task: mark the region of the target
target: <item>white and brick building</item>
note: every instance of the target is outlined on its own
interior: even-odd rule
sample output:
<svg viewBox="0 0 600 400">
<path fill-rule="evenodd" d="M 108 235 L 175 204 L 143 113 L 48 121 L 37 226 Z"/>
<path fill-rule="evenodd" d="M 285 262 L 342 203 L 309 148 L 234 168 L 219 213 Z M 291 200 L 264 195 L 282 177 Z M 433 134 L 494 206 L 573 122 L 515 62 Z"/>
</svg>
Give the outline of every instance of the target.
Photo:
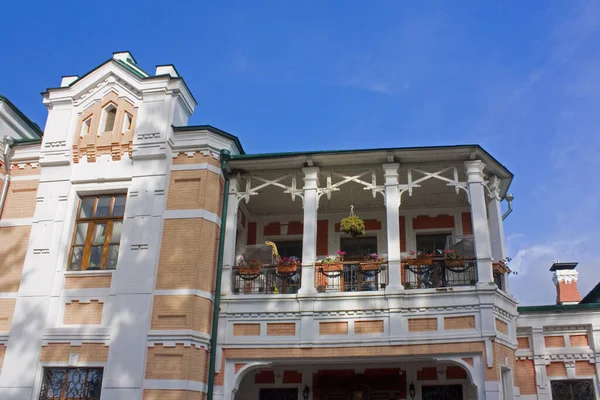
<svg viewBox="0 0 600 400">
<path fill-rule="evenodd" d="M 121 52 L 85 75 L 63 77 L 61 85 L 42 94 L 49 113 L 43 132 L 6 99 L 0 96 L 0 136 L 11 136 L 2 140 L 2 194 L 0 226 L 0 400 L 51 399 L 188 399 L 260 400 L 297 399 L 341 400 L 434 399 L 589 399 L 599 394 L 600 314 L 596 289 L 581 301 L 577 287 L 576 263 L 556 263 L 552 268 L 557 289 L 557 305 L 520 308 L 510 291 L 508 272 L 498 263 L 506 257 L 501 203 L 506 199 L 513 174 L 478 145 L 268 154 L 246 154 L 238 138 L 211 126 L 188 126 L 197 101 L 173 65 L 157 66 L 154 76 L 140 69 L 130 53 Z M 364 220 L 365 234 L 354 237 L 343 232 L 339 222 L 352 211 Z M 266 242 L 275 243 L 281 257 L 293 259 L 292 266 L 281 266 Z M 446 263 L 442 251 L 450 248 L 461 255 L 459 264 Z M 342 264 L 323 264 L 323 260 L 341 250 L 347 254 Z M 368 264 L 363 257 L 374 252 L 384 261 Z"/>
</svg>

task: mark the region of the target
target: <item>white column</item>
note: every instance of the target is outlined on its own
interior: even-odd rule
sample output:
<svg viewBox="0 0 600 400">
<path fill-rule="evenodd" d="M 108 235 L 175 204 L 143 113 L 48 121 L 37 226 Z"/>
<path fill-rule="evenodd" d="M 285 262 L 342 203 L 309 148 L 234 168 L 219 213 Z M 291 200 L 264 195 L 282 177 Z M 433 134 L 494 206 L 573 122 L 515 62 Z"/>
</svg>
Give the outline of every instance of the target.
<svg viewBox="0 0 600 400">
<path fill-rule="evenodd" d="M 491 244 L 491 252 L 493 260 L 496 262 L 505 258 L 506 254 L 504 231 L 502 218 L 501 201 L 499 194 L 499 178 L 492 176 L 489 181 L 489 186 L 494 197 L 488 201 L 488 221 Z M 504 290 L 508 293 L 508 277 L 506 273 L 503 278 Z"/>
<path fill-rule="evenodd" d="M 236 244 L 238 220 L 238 208 L 239 210 L 237 199 L 238 183 L 236 178 L 232 177 L 230 180 L 229 195 L 227 209 L 221 212 L 227 212 L 226 227 L 224 242 L 223 265 L 221 287 L 221 294 L 226 296 L 231 294 L 232 274 L 232 268 L 235 263 Z"/>
<path fill-rule="evenodd" d="M 483 170 L 485 166 L 480 160 L 465 162 L 468 187 L 470 201 L 472 222 L 475 245 L 475 256 L 477 261 L 478 275 L 478 286 L 488 286 L 490 282 L 493 283 L 492 261 L 490 239 L 488 225 L 484 187 Z"/>
<path fill-rule="evenodd" d="M 301 287 L 298 293 L 302 295 L 309 295 L 316 294 L 315 283 L 316 240 L 317 228 L 317 215 L 318 195 L 317 191 L 318 185 L 318 177 L 319 167 L 308 167 L 303 169 L 304 175 L 304 216 L 303 239 L 302 264 Z"/>
<path fill-rule="evenodd" d="M 399 212 L 400 200 L 398 171 L 399 167 L 398 163 L 383 164 L 385 180 L 385 196 L 387 236 L 388 268 L 388 285 L 385 292 L 396 292 L 404 290 L 401 280 L 400 239 Z"/>
</svg>

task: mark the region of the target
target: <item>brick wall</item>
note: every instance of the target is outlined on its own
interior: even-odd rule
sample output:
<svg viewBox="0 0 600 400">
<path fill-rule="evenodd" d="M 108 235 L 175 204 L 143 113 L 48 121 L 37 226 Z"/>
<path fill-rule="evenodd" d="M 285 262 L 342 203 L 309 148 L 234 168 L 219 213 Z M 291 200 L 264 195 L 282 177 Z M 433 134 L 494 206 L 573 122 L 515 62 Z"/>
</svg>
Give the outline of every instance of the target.
<svg viewBox="0 0 600 400">
<path fill-rule="evenodd" d="M 75 346 L 68 343 L 50 343 L 46 346 L 43 346 L 41 351 L 40 362 L 46 362 L 65 363 L 69 361 L 69 355 L 73 353 L 78 353 L 79 355 L 78 361 L 91 363 L 96 362 L 106 362 L 108 357 L 108 349 L 110 348 L 102 343 L 83 343 L 79 346 Z"/>
<path fill-rule="evenodd" d="M 532 395 L 536 394 L 536 382 L 534 362 L 533 360 L 517 360 L 514 375 L 515 381 L 515 385 L 520 388 L 521 395 Z"/>
<path fill-rule="evenodd" d="M 579 377 L 590 376 L 595 376 L 595 366 L 587 361 L 576 361 L 575 366 L 576 371 L 576 375 Z"/>
<path fill-rule="evenodd" d="M 206 382 L 207 371 L 208 367 L 208 352 L 203 348 L 199 348 L 191 346 L 186 347 L 180 343 L 172 347 L 166 347 L 162 345 L 158 345 L 148 348 L 146 371 L 146 379 L 186 380 L 201 382 Z"/>
<path fill-rule="evenodd" d="M 494 362 L 492 368 L 484 368 L 484 370 L 486 381 L 496 381 L 500 382 L 501 365 L 503 365 L 506 359 L 510 368 L 515 368 L 515 350 L 501 344 L 494 342 L 492 347 L 493 349 L 493 358 Z"/>
<path fill-rule="evenodd" d="M 571 347 L 589 347 L 589 343 L 587 335 L 571 335 L 569 338 Z"/>
<path fill-rule="evenodd" d="M 65 304 L 64 317 L 64 324 L 68 325 L 75 324 L 101 324 L 102 320 L 103 304 L 96 300 L 92 300 L 88 303 L 81 303 L 77 300 L 74 300 L 70 303 Z"/>
<path fill-rule="evenodd" d="M 518 348 L 521 349 L 529 349 L 530 347 L 529 338 L 527 337 L 522 337 L 517 339 L 518 343 Z"/>
<path fill-rule="evenodd" d="M 198 218 L 194 219 L 182 219 L 164 220 L 162 243 L 160 253 L 156 289 L 177 289 L 184 288 L 197 289 L 213 293 L 217 257 L 219 229 L 217 225 L 204 219 Z"/>
<path fill-rule="evenodd" d="M 348 322 L 319 322 L 319 335 L 344 335 L 348 334 Z"/>
<path fill-rule="evenodd" d="M 259 336 L 260 334 L 260 324 L 233 324 L 233 335 L 236 336 Z"/>
<path fill-rule="evenodd" d="M 562 336 L 545 336 L 544 339 L 545 347 L 548 348 L 560 348 L 565 347 L 564 337 Z"/>
<path fill-rule="evenodd" d="M 450 228 L 454 228 L 454 217 L 450 215 L 445 214 L 443 215 L 438 215 L 434 217 L 426 216 L 423 215 L 413 218 L 413 229 L 431 229 Z"/>
<path fill-rule="evenodd" d="M 324 256 L 328 254 L 328 220 L 317 220 L 317 225 L 316 252 L 317 256 Z"/>
<path fill-rule="evenodd" d="M 9 332 L 12 322 L 14 310 L 16 302 L 16 299 L 0 299 L 0 332 Z"/>
<path fill-rule="evenodd" d="M 17 226 L 13 227 L 4 227 L 0 228 L 0 244 L 0 273 L 0 292 L 17 292 L 20 284 L 22 270 L 28 245 L 31 227 L 29 226 Z"/>
<path fill-rule="evenodd" d="M 579 292 L 578 287 L 576 282 L 568 283 L 563 282 L 559 282 L 556 286 L 557 294 L 557 301 L 556 299 L 557 304 L 561 304 L 567 302 L 572 302 L 577 303 L 581 300 L 581 296 Z"/>
<path fill-rule="evenodd" d="M 475 316 L 461 316 L 457 317 L 444 317 L 444 330 L 452 330 L 475 329 Z"/>
<path fill-rule="evenodd" d="M 170 330 L 191 329 L 200 332 L 207 333 L 211 332 L 211 323 L 213 304 L 211 300 L 202 297 L 191 295 L 170 295 L 166 296 L 154 296 L 151 324 L 151 329 L 156 330 Z"/>
<path fill-rule="evenodd" d="M 64 289 L 78 289 L 101 288 L 110 288 L 112 276 L 110 273 L 109 275 L 97 276 L 69 276 L 65 277 L 65 282 Z"/>
<path fill-rule="evenodd" d="M 296 324 L 292 322 L 293 323 L 267 323 L 267 336 L 295 336 Z"/>
<path fill-rule="evenodd" d="M 550 364 L 546 366 L 547 375 L 550 377 L 563 377 L 567 376 L 565 366 L 563 362 L 551 362 Z"/>
<path fill-rule="evenodd" d="M 143 400 L 202 400 L 206 399 L 206 394 L 200 392 L 181 390 L 144 390 L 143 396 Z"/>
<path fill-rule="evenodd" d="M 222 178 L 217 174 L 208 170 L 188 170 L 180 171 L 176 170 L 171 172 L 167 201 L 167 210 L 182 209 L 203 209 L 211 212 L 220 216 L 221 199 L 222 195 Z"/>
<path fill-rule="evenodd" d="M 355 334 L 375 334 L 384 332 L 384 320 L 370 320 L 368 321 L 354 321 L 354 330 Z"/>
<path fill-rule="evenodd" d="M 501 319 L 496 318 L 495 322 L 496 328 L 496 330 L 506 335 L 508 334 L 508 325 L 505 321 L 499 320 Z"/>
<path fill-rule="evenodd" d="M 213 166 L 220 168 L 220 161 L 210 155 L 206 155 L 199 152 L 180 152 L 172 161 L 173 165 L 192 164 L 202 164 L 207 163 Z"/>
<path fill-rule="evenodd" d="M 409 332 L 415 332 L 436 331 L 437 329 L 437 318 L 413 318 L 408 320 L 408 328 Z"/>
<path fill-rule="evenodd" d="M 36 205 L 37 192 L 39 184 L 39 180 L 26 180 L 24 181 L 10 181 L 9 188 L 6 199 L 4 208 L 2 212 L 2 219 L 32 218 L 34 214 Z"/>
<path fill-rule="evenodd" d="M 465 235 L 471 235 L 473 234 L 472 221 L 472 217 L 470 212 L 466 212 L 461 214 L 461 218 L 463 233 Z"/>
</svg>

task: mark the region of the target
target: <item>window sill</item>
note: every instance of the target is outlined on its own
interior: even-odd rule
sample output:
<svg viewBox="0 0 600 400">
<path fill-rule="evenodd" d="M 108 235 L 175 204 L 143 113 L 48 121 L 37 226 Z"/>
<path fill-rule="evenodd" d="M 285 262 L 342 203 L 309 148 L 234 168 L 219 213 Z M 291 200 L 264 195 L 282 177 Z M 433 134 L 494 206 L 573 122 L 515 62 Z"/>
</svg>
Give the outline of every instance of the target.
<svg viewBox="0 0 600 400">
<path fill-rule="evenodd" d="M 103 276 L 112 275 L 112 273 L 116 270 L 114 269 L 106 269 L 104 270 L 88 270 L 72 271 L 66 270 L 64 273 L 65 276 Z"/>
</svg>

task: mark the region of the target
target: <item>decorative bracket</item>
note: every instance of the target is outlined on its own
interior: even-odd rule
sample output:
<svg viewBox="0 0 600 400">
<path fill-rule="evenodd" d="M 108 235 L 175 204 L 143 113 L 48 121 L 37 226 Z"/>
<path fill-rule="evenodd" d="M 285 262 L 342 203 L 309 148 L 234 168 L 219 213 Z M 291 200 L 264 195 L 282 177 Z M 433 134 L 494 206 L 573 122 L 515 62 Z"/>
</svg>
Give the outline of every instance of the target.
<svg viewBox="0 0 600 400">
<path fill-rule="evenodd" d="M 297 179 L 295 174 L 286 174 L 282 176 L 274 179 L 268 179 L 255 175 L 247 175 L 244 177 L 246 182 L 245 191 L 236 191 L 238 205 L 243 199 L 247 205 L 251 197 L 259 194 L 259 190 L 269 186 L 274 186 L 282 188 L 285 194 L 290 194 L 292 201 L 295 201 L 296 197 L 300 197 L 304 203 L 303 189 L 297 189 Z M 286 185 L 281 182 L 289 178 L 291 177 L 291 186 Z M 253 187 L 253 180 L 257 181 L 261 183 Z"/>
</svg>

